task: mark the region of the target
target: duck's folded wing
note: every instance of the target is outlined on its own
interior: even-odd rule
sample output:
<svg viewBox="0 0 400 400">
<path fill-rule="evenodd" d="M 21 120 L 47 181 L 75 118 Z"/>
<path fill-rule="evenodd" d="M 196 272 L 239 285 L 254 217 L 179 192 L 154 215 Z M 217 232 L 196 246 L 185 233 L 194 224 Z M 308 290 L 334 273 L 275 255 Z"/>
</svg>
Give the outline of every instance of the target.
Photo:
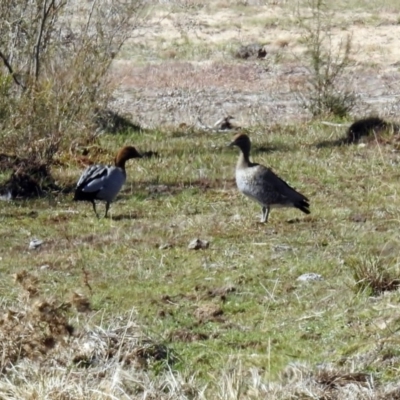
<svg viewBox="0 0 400 400">
<path fill-rule="evenodd" d="M 105 180 L 108 174 L 108 167 L 98 165 L 94 165 L 89 167 L 84 171 L 79 180 L 77 184 L 77 189 L 81 190 L 84 192 L 95 192 L 101 190 L 105 184 Z"/>
<path fill-rule="evenodd" d="M 263 177 L 262 181 L 267 183 L 268 186 L 277 193 L 280 197 L 285 198 L 289 201 L 295 203 L 299 201 L 304 201 L 308 202 L 308 198 L 303 195 L 297 191 L 288 184 L 282 179 L 274 173 L 271 169 L 264 167 L 262 170 L 261 174 Z"/>
</svg>

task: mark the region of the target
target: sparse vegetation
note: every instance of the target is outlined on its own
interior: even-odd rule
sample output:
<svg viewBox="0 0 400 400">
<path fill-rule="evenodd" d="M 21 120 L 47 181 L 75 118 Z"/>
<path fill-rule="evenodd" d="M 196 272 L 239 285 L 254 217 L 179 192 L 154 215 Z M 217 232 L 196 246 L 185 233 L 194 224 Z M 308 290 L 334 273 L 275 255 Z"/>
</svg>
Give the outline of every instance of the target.
<svg viewBox="0 0 400 400">
<path fill-rule="evenodd" d="M 365 291 L 369 292 L 373 295 L 379 295 L 386 291 L 390 291 L 397 290 L 400 285 L 400 271 L 398 263 L 396 259 L 388 259 L 380 257 L 374 257 L 364 258 L 366 259 L 361 258 L 356 260 L 350 261 L 350 267 L 352 267 L 354 271 L 354 275 L 357 290 Z"/>
<path fill-rule="evenodd" d="M 394 400 L 400 397 L 399 313 L 398 228 L 400 205 L 398 171 L 399 145 L 393 133 L 397 125 L 379 123 L 353 132 L 353 140 L 383 131 L 382 140 L 366 140 L 362 145 L 334 146 L 350 133 L 347 126 L 334 127 L 307 120 L 290 91 L 291 83 L 303 84 L 308 76 L 295 58 L 304 48 L 299 41 L 299 28 L 291 18 L 294 3 L 286 1 L 252 2 L 210 2 L 176 0 L 147 9 L 150 25 L 140 28 L 138 36 L 129 40 L 111 63 L 104 57 L 104 83 L 112 85 L 70 93 L 71 101 L 81 94 L 83 108 L 57 111 L 53 84 L 69 85 L 93 84 L 89 75 L 70 82 L 76 71 L 54 69 L 47 62 L 39 69 L 38 88 L 23 104 L 18 102 L 27 95 L 3 64 L 1 75 L 0 140 L 8 154 L 0 154 L 1 179 L 7 180 L 11 169 L 22 185 L 27 178 L 20 165 L 43 160 L 28 183 L 38 190 L 47 185 L 47 196 L 33 199 L 2 198 L 0 210 L 0 371 L 0 398 L 8 400 L 33 399 L 78 399 L 244 400 L 259 399 Z M 310 199 L 311 214 L 307 217 L 291 209 L 276 211 L 267 226 L 258 224 L 260 207 L 239 194 L 233 181 L 237 152 L 225 147 L 233 139 L 231 132 L 199 131 L 194 123 L 199 115 L 207 127 L 230 114 L 251 138 L 256 161 L 269 166 Z M 128 179 L 106 219 L 97 219 L 88 205 L 73 203 L 69 188 L 73 187 L 85 166 L 91 163 L 111 163 L 117 148 L 131 144 L 148 157 L 127 167 Z M 368 21 L 396 20 L 399 2 L 386 2 L 383 17 L 375 4 L 340 0 L 331 6 L 344 13 L 334 15 L 335 29 L 341 29 L 358 14 L 354 36 L 389 35 L 383 47 L 394 44 L 397 24 L 383 31 Z M 388 103 L 384 90 L 398 92 L 395 68 L 384 69 L 397 55 L 393 51 L 374 59 L 374 53 L 354 53 L 360 66 L 357 83 L 368 97 L 372 90 L 365 82 L 372 76 L 380 91 L 371 101 L 385 122 Z M 267 44 L 266 60 L 238 60 L 231 57 L 232 47 L 260 40 Z M 51 127 L 65 127 L 58 137 L 43 136 L 50 149 L 40 141 L 20 144 L 16 137 L 37 139 Z M 173 37 L 175 17 L 183 21 L 187 40 L 181 50 Z M 25 132 L 20 124 L 26 109 L 28 121 L 42 119 L 49 100 L 49 122 L 38 120 Z M 276 21 L 266 28 L 254 23 L 254 15 Z M 302 283 L 297 278 L 308 273 L 317 273 L 320 279 Z M 85 16 L 85 7 L 104 4 L 96 1 L 81 5 L 74 16 Z M 103 108 L 113 87 L 118 87 L 108 108 Z M 92 128 L 94 122 L 107 133 L 98 136 Z M 373 62 L 383 70 L 369 70 Z M 375 41 L 369 49 L 380 48 Z M 168 11 L 179 9 L 180 16 Z M 60 99 L 67 94 L 61 87 Z M 337 82 L 347 82 L 342 75 Z"/>
<path fill-rule="evenodd" d="M 392 144 L 323 148 L 315 146 L 331 129 L 315 124 L 292 128 L 270 127 L 267 138 L 263 129 L 251 129 L 257 160 L 271 166 L 294 186 L 310 197 L 312 215 L 304 218 L 293 210 L 278 210 L 268 225 L 258 225 L 259 206 L 239 195 L 233 180 L 237 152 L 224 148 L 231 135 L 181 130 L 146 131 L 125 135 L 102 135 L 98 146 L 107 151 L 88 150 L 92 161 L 101 161 L 125 144 L 135 144 L 139 150 L 157 152 L 159 157 L 145 159 L 128 167 L 129 180 L 111 211 L 111 218 L 97 220 L 88 206 L 72 204 L 70 196 L 58 195 L 51 204 L 44 200 L 3 203 L 0 215 L 3 239 L 0 271 L 3 277 L 0 290 L 8 294 L 3 304 L 3 314 L 19 307 L 20 295 L 12 281 L 12 275 L 24 269 L 38 279 L 40 298 L 57 307 L 68 302 L 72 305 L 66 311 L 67 323 L 89 332 L 105 326 L 123 331 L 129 320 L 126 316 L 134 309 L 135 323 L 145 335 L 158 345 L 165 346 L 174 362 L 152 361 L 145 368 L 111 359 L 95 365 L 82 358 L 80 365 L 68 364 L 76 376 L 89 377 L 79 381 L 82 388 L 91 391 L 101 369 L 106 383 L 115 381 L 114 396 L 122 386 L 132 398 L 144 398 L 152 393 L 158 398 L 187 398 L 189 391 L 194 399 L 234 399 L 240 394 L 247 399 L 267 397 L 279 399 L 309 392 L 344 400 L 349 390 L 383 399 L 385 394 L 396 389 L 395 369 L 400 365 L 395 350 L 399 320 L 393 307 L 400 299 L 399 290 L 388 290 L 371 300 L 371 291 L 358 287 L 365 275 L 356 277 L 348 259 L 355 259 L 355 265 L 365 265 L 366 254 L 396 254 L 397 211 L 400 201 L 397 195 L 396 153 Z M 16 364 L 25 378 L 24 386 L 17 386 L 13 368 L 7 375 L 7 390 L 13 387 L 15 400 L 22 390 L 47 390 L 34 383 L 39 375 L 44 379 L 71 385 L 71 393 L 78 393 L 77 381 L 64 368 L 40 370 L 34 360 Z M 79 165 L 52 169 L 57 181 L 66 183 L 80 175 Z M 323 275 L 323 281 L 302 284 L 295 279 L 307 271 Z M 203 250 L 189 250 L 188 245 L 195 238 L 210 241 L 209 247 Z M 45 241 L 37 250 L 27 250 L 33 236 Z M 76 315 L 74 303 L 87 311 Z M 394 264 L 386 261 L 380 265 L 389 270 Z M 83 296 L 83 301 L 73 296 L 75 292 Z M 79 345 L 74 335 L 69 340 Z"/>
<path fill-rule="evenodd" d="M 107 75 L 112 61 L 123 44 L 135 29 L 135 19 L 140 9 L 140 1 L 122 2 L 117 0 L 97 1 L 83 5 L 73 0 L 37 0 L 29 2 L 5 0 L 1 2 L 0 11 L 2 17 L 0 23 L 0 58 L 2 65 L 0 72 L 0 138 L 3 152 L 29 161 L 27 163 L 15 162 L 17 169 L 25 168 L 25 172 L 30 173 L 29 168 L 36 169 L 44 164 L 48 169 L 52 164 L 56 153 L 70 149 L 72 144 L 77 141 L 83 144 L 89 144 L 94 138 L 93 120 L 95 108 L 104 107 L 112 91 Z"/>
<path fill-rule="evenodd" d="M 351 66 L 352 35 L 348 34 L 335 46 L 333 41 L 332 26 L 333 17 L 325 0 L 306 0 L 311 15 L 302 15 L 303 7 L 299 12 L 298 21 L 303 30 L 302 41 L 306 48 L 306 53 L 300 58 L 306 61 L 306 67 L 309 75 L 305 86 L 298 89 L 298 95 L 304 107 L 310 111 L 313 116 L 330 115 L 342 118 L 348 115 L 355 106 L 356 96 L 354 92 L 347 87 L 343 80 L 344 75 Z"/>
</svg>

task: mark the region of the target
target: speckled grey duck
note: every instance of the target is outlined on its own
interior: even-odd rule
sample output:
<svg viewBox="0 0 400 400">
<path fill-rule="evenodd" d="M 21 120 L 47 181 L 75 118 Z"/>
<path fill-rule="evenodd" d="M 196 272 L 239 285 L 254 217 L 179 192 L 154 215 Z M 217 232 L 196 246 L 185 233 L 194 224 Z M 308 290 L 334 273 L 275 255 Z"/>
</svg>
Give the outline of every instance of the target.
<svg viewBox="0 0 400 400">
<path fill-rule="evenodd" d="M 241 133 L 236 135 L 229 146 L 237 146 L 241 151 L 236 167 L 236 181 L 239 191 L 260 204 L 262 207 L 262 213 L 261 222 L 267 222 L 271 207 L 292 207 L 297 208 L 306 214 L 310 213 L 309 206 L 309 199 L 291 187 L 274 173 L 271 169 L 259 164 L 251 162 L 249 158 L 250 154 L 251 144 L 249 137 L 245 134 Z"/>
</svg>

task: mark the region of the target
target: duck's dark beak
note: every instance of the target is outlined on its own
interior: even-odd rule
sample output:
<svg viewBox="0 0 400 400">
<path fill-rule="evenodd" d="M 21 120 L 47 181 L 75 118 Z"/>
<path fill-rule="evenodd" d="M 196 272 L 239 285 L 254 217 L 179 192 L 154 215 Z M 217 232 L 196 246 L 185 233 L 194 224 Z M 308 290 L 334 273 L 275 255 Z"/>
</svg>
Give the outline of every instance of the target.
<svg viewBox="0 0 400 400">
<path fill-rule="evenodd" d="M 227 146 L 228 147 L 234 147 L 236 145 L 235 141 L 230 142 Z"/>
</svg>

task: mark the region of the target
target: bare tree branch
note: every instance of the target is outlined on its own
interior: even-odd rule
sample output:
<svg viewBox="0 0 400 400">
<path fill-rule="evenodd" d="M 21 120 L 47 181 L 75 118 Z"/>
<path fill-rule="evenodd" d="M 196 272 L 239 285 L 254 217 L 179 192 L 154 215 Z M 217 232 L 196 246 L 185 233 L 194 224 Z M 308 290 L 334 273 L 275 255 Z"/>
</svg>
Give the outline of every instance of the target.
<svg viewBox="0 0 400 400">
<path fill-rule="evenodd" d="M 50 3 L 47 8 L 47 0 L 43 2 L 43 5 L 41 21 L 35 46 L 34 45 L 35 57 L 35 71 L 34 75 L 36 80 L 37 80 L 39 76 L 40 66 L 40 59 L 41 43 L 47 20 L 51 10 L 51 9 L 56 6 L 54 4 L 56 0 L 50 0 Z"/>
<path fill-rule="evenodd" d="M 0 136 L 1 149 L 7 148 L 16 154 L 24 154 L 28 152 L 36 161 L 44 160 L 50 164 L 55 153 L 66 146 L 77 137 L 88 142 L 94 139 L 94 109 L 105 107 L 114 87 L 108 74 L 113 58 L 125 41 L 137 27 L 140 20 L 143 0 L 95 0 L 88 2 L 65 0 L 0 0 L 0 65 L 13 80 L 0 81 L 0 109 L 2 113 Z M 14 82 L 24 90 L 14 90 Z M 20 78 L 19 73 L 23 74 L 24 79 Z"/>
<path fill-rule="evenodd" d="M 0 50 L 0 58 L 2 59 L 5 66 L 8 70 L 14 81 L 17 85 L 22 86 L 20 87 L 24 90 L 27 88 L 22 84 L 24 83 L 20 82 L 15 73 L 6 56 Z"/>
</svg>

